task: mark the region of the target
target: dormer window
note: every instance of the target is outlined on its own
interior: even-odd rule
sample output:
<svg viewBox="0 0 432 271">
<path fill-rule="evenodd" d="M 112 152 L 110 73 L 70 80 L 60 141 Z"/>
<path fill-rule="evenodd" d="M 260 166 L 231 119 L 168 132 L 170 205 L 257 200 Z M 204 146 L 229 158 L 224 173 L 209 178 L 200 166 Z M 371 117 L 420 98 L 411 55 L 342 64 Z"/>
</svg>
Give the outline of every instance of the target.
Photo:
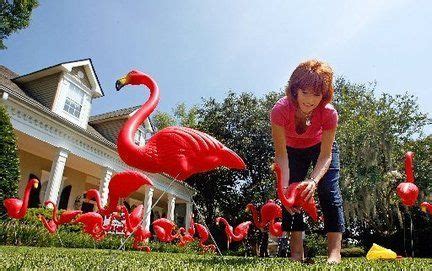
<svg viewBox="0 0 432 271">
<path fill-rule="evenodd" d="M 77 118 L 79 118 L 81 113 L 82 105 L 84 97 L 84 91 L 82 90 L 76 85 L 68 80 L 64 80 L 64 83 L 68 88 L 66 95 L 66 98 L 65 103 L 63 109 L 66 112 Z"/>
</svg>

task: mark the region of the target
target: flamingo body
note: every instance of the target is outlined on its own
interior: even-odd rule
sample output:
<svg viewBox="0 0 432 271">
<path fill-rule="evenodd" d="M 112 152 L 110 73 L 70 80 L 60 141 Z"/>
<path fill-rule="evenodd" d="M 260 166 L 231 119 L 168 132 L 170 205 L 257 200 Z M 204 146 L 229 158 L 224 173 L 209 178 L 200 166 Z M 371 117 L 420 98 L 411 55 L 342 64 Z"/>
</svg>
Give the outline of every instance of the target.
<svg viewBox="0 0 432 271">
<path fill-rule="evenodd" d="M 145 175 L 139 172 L 133 171 L 125 171 L 116 174 L 112 177 L 110 181 L 108 186 L 109 190 L 108 197 L 108 203 L 106 207 L 101 206 L 100 195 L 98 191 L 94 189 L 90 189 L 86 194 L 86 199 L 95 199 L 99 210 L 98 212 L 103 215 L 108 215 L 116 211 L 120 208 L 117 204 L 120 198 L 125 198 L 129 197 L 132 193 L 139 189 L 142 185 L 146 185 L 153 186 L 152 181 Z"/>
<path fill-rule="evenodd" d="M 99 241 L 103 239 L 105 235 L 104 231 L 109 230 L 110 226 L 111 225 L 107 225 L 107 227 L 103 226 L 103 218 L 99 213 L 93 212 L 89 212 L 79 216 L 75 221 L 77 223 L 81 223 L 84 225 L 83 230 L 83 232 L 90 234 L 96 241 Z"/>
<path fill-rule="evenodd" d="M 28 204 L 31 189 L 34 187 L 35 189 L 39 186 L 39 181 L 36 179 L 33 179 L 29 180 L 26 186 L 23 199 L 11 198 L 5 199 L 3 203 L 6 209 L 8 216 L 12 218 L 18 219 L 22 219 L 26 215 Z"/>
<path fill-rule="evenodd" d="M 300 207 L 316 222 L 318 218 L 317 208 L 313 196 L 309 201 L 305 201 L 301 194 L 305 188 L 301 189 L 297 188 L 300 182 L 290 184 L 286 193 L 286 196 L 283 192 L 282 181 L 282 175 L 281 170 L 278 164 L 274 164 L 274 169 L 276 173 L 277 179 L 277 190 L 278 196 L 285 208 Z"/>
<path fill-rule="evenodd" d="M 157 237 L 160 241 L 165 242 L 170 242 L 174 240 L 177 236 L 178 235 L 173 234 L 173 230 L 175 229 L 176 225 L 175 223 L 165 218 L 162 218 L 155 220 L 152 224 Z"/>
<path fill-rule="evenodd" d="M 216 224 L 218 224 L 221 222 L 226 225 L 225 226 L 225 232 L 229 241 L 230 242 L 234 241 L 236 242 L 241 241 L 247 236 L 249 228 L 252 223 L 253 222 L 249 221 L 243 222 L 236 226 L 234 230 L 232 226 L 230 226 L 226 219 L 222 217 L 217 217 L 216 220 Z"/>
<path fill-rule="evenodd" d="M 211 251 L 215 251 L 216 250 L 216 246 L 213 244 L 205 245 L 205 243 L 208 239 L 210 234 L 207 228 L 203 225 L 198 223 L 194 223 L 194 227 L 196 230 L 198 234 L 200 240 L 199 245 L 204 251 L 205 252 Z"/>
<path fill-rule="evenodd" d="M 277 237 L 281 237 L 283 233 L 282 227 L 282 223 L 280 222 L 276 222 L 273 220 L 271 220 L 269 226 L 269 233 L 273 236 Z"/>
<path fill-rule="evenodd" d="M 412 152 L 407 152 L 405 155 L 405 170 L 407 178 L 406 182 L 404 182 L 400 183 L 397 187 L 397 193 L 398 195 L 401 199 L 403 204 L 407 206 L 413 206 L 416 202 L 418 197 L 419 191 L 418 187 L 414 184 L 414 180 L 413 161 L 414 153 Z"/>
<path fill-rule="evenodd" d="M 46 206 L 50 204 L 53 206 L 52 221 L 54 221 L 57 226 L 69 223 L 80 214 L 83 212 L 80 210 L 67 210 L 61 213 L 59 218 L 57 214 L 58 213 L 58 209 L 57 205 L 52 202 L 53 201 L 47 200 L 49 201 L 45 201 L 44 204 Z"/>
</svg>

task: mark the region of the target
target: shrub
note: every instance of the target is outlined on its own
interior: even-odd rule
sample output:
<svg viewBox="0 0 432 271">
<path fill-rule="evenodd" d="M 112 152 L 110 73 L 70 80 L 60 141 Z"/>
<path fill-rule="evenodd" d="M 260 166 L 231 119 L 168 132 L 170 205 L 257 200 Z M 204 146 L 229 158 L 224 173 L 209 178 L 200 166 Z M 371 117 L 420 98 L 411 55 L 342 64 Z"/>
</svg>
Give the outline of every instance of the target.
<svg viewBox="0 0 432 271">
<path fill-rule="evenodd" d="M 0 216 L 2 216 L 7 212 L 2 204 L 5 198 L 17 197 L 18 184 L 20 176 L 18 154 L 15 136 L 13 130 L 13 128 L 6 110 L 3 106 L 0 105 L 0 175 Z"/>
<path fill-rule="evenodd" d="M 61 225 L 56 234 L 50 234 L 36 217 L 37 214 L 43 214 L 51 219 L 51 211 L 44 209 L 29 209 L 24 219 L 18 220 L 7 219 L 0 222 L 0 245 L 30 246 L 45 247 L 87 248 L 110 249 L 117 250 L 125 240 L 125 237 L 121 235 L 114 235 L 108 234 L 101 242 L 95 242 L 88 234 L 82 233 L 80 225 Z M 197 240 L 184 247 L 180 247 L 174 243 L 149 242 L 148 245 L 153 251 L 158 252 L 187 253 L 195 253 L 203 251 L 199 248 Z M 126 241 L 124 249 L 128 250 L 132 250 L 133 236 Z"/>
<path fill-rule="evenodd" d="M 362 257 L 366 255 L 366 254 L 363 248 L 359 247 L 349 247 L 347 248 L 342 248 L 341 253 L 342 257 Z"/>
<path fill-rule="evenodd" d="M 311 234 L 306 234 L 305 242 L 305 251 L 306 257 L 313 257 L 319 255 L 327 255 L 327 242 L 325 237 L 319 234 L 313 233 L 309 233 Z"/>
</svg>

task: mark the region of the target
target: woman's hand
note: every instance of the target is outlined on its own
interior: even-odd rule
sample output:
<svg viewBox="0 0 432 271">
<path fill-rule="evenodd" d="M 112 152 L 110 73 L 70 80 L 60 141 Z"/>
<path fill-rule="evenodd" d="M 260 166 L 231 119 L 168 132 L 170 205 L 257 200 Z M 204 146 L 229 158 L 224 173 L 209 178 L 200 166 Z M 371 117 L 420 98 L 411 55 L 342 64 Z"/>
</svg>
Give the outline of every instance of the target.
<svg viewBox="0 0 432 271">
<path fill-rule="evenodd" d="M 313 179 L 306 179 L 306 180 L 302 182 L 298 185 L 298 189 L 300 189 L 304 187 L 304 189 L 301 194 L 301 197 L 307 202 L 309 202 L 312 198 L 313 197 L 317 186 L 317 182 Z"/>
</svg>

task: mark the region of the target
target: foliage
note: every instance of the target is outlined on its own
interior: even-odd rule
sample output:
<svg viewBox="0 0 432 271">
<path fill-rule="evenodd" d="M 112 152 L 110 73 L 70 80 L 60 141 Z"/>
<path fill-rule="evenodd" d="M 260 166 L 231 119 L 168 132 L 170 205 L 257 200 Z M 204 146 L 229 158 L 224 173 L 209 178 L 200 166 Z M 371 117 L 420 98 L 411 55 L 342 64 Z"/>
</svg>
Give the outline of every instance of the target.
<svg viewBox="0 0 432 271">
<path fill-rule="evenodd" d="M 292 270 L 302 270 L 306 269 L 321 270 L 429 270 L 432 263 L 431 259 L 406 258 L 401 260 L 385 261 L 368 261 L 364 258 L 345 258 L 340 265 L 325 265 L 325 257 L 317 258 L 315 264 L 309 265 L 293 262 L 286 258 L 273 258 L 239 257 L 227 256 L 221 257 L 210 255 L 159 253 L 148 253 L 133 251 L 112 251 L 93 249 L 40 248 L 22 247 L 11 247 L 5 246 L 0 248 L 2 255 L 0 259 L 0 270 L 37 269 L 45 269 L 62 270 L 66 269 L 93 270 L 125 270 L 206 270 L 278 270 L 282 268 Z"/>
<path fill-rule="evenodd" d="M 197 126 L 198 110 L 197 106 L 193 106 L 189 108 L 183 103 L 179 103 L 173 110 L 173 115 L 165 112 L 159 111 L 152 115 L 152 121 L 159 131 L 160 130 L 169 126 L 173 126 L 177 125 L 187 127 L 194 128 Z"/>
<path fill-rule="evenodd" d="M 169 126 L 172 126 L 176 124 L 176 120 L 168 113 L 157 111 L 152 117 L 152 123 L 156 126 L 158 130 L 160 130 Z"/>
<path fill-rule="evenodd" d="M 0 1 L 0 49 L 6 49 L 6 46 L 4 45 L 4 41 L 8 36 L 17 31 L 28 27 L 29 26 L 31 14 L 32 10 L 38 6 L 38 0 L 21 0 L 5 1 Z"/>
<path fill-rule="evenodd" d="M 0 175 L 0 203 L 3 203 L 4 199 L 17 196 L 18 184 L 20 176 L 19 165 L 18 153 L 15 136 L 12 125 L 8 116 L 6 110 L 3 106 L 0 106 Z M 3 204 L 1 204 L 0 211 L 0 215 L 4 215 L 5 211 Z"/>
</svg>

